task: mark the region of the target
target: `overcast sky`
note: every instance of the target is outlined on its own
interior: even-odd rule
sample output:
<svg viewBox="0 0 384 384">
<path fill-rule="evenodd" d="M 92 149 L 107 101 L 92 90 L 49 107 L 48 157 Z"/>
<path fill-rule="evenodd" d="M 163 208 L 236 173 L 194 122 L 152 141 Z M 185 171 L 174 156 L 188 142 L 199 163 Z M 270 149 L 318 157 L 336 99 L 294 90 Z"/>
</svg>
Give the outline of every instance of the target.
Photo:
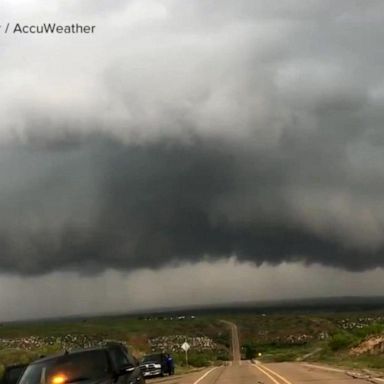
<svg viewBox="0 0 384 384">
<path fill-rule="evenodd" d="M 161 306 L 297 297 L 347 295 L 377 295 L 383 293 L 384 239 L 384 77 L 383 73 L 384 9 L 383 1 L 319 0 L 274 2 L 254 0 L 152 0 L 120 1 L 93 0 L 3 0 L 0 9 L 0 320 L 82 312 L 144 309 Z M 94 35 L 20 35 L 3 33 L 3 25 L 7 23 L 27 25 L 47 23 L 96 25 Z"/>
</svg>

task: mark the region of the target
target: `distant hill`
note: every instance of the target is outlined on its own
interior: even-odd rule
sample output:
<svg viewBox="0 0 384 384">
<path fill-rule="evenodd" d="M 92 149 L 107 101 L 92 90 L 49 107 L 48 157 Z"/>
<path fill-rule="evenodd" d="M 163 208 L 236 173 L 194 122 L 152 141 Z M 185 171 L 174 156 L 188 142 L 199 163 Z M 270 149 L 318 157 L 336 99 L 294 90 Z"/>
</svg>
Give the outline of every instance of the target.
<svg viewBox="0 0 384 384">
<path fill-rule="evenodd" d="M 211 306 L 207 306 L 199 308 L 194 308 L 194 311 L 211 312 L 221 312 L 234 311 L 242 313 L 254 312 L 261 313 L 303 311 L 323 311 L 342 312 L 357 311 L 384 310 L 384 296 L 365 297 L 363 296 L 346 296 L 344 297 L 322 297 L 299 299 L 276 300 L 266 301 L 259 301 L 230 303 L 222 305 Z"/>
<path fill-rule="evenodd" d="M 186 314 L 195 315 L 201 314 L 230 313 L 257 313 L 300 312 L 348 312 L 363 311 L 384 310 L 384 296 L 344 296 L 342 297 L 321 297 L 298 299 L 294 299 L 259 301 L 235 302 L 196 306 L 179 306 L 164 308 L 156 308 L 134 311 L 127 311 L 95 313 L 85 313 L 76 315 L 37 319 L 38 318 L 16 321 L 21 323 L 38 320 L 57 321 L 69 320 L 70 321 L 77 321 L 83 319 L 98 317 L 108 317 L 131 316 L 152 315 L 156 316 L 173 314 L 174 315 L 182 315 Z"/>
<path fill-rule="evenodd" d="M 179 314 L 188 313 L 192 314 L 223 313 L 265 313 L 288 312 L 304 312 L 308 311 L 312 312 L 316 311 L 323 312 L 338 312 L 384 310 L 384 296 L 375 296 L 371 297 L 357 296 L 346 296 L 342 297 L 322 297 L 299 299 L 276 300 L 264 301 L 232 302 L 233 303 L 205 305 L 201 306 L 168 308 L 160 308 L 155 310 L 143 311 L 139 313 L 161 314 L 170 314 L 168 313 Z"/>
</svg>

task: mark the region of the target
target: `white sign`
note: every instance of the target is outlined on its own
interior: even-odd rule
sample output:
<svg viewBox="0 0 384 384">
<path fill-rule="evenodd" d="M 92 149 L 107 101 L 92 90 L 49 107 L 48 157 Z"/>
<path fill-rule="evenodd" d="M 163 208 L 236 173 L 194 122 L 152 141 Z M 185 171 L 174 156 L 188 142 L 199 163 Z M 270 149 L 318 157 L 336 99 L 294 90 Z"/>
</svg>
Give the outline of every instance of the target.
<svg viewBox="0 0 384 384">
<path fill-rule="evenodd" d="M 190 345 L 186 342 L 184 342 L 181 347 L 186 353 L 190 348 Z"/>
</svg>

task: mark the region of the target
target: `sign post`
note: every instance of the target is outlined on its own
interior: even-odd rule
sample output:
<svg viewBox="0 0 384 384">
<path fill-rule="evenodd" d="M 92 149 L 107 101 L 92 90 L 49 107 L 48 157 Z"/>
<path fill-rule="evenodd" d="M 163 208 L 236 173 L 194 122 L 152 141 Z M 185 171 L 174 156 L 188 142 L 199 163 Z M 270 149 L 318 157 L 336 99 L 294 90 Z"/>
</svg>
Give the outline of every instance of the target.
<svg viewBox="0 0 384 384">
<path fill-rule="evenodd" d="M 182 345 L 181 347 L 185 352 L 186 365 L 188 368 L 188 350 L 190 349 L 190 345 L 189 345 L 186 340 Z"/>
</svg>

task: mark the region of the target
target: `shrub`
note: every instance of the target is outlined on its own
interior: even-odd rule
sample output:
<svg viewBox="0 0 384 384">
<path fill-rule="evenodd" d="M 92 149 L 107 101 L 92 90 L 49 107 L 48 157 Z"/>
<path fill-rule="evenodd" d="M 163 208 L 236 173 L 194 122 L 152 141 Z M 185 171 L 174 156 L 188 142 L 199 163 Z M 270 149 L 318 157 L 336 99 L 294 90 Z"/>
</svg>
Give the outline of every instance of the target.
<svg viewBox="0 0 384 384">
<path fill-rule="evenodd" d="M 229 354 L 227 350 L 220 350 L 217 354 L 216 359 L 219 361 L 226 361 L 230 360 L 230 358 Z"/>
<path fill-rule="evenodd" d="M 256 351 L 256 346 L 252 344 L 245 344 L 243 347 L 245 351 L 245 358 L 248 360 L 250 360 L 256 357 L 257 349 Z"/>
<path fill-rule="evenodd" d="M 340 332 L 335 334 L 330 338 L 329 343 L 329 347 L 330 347 L 332 351 L 336 351 L 347 348 L 356 342 L 356 339 L 350 334 L 346 332 Z"/>
<path fill-rule="evenodd" d="M 373 323 L 363 328 L 356 329 L 353 333 L 361 338 L 364 338 L 371 335 L 375 335 L 383 333 L 384 329 L 384 325 L 381 323 Z"/>
</svg>

